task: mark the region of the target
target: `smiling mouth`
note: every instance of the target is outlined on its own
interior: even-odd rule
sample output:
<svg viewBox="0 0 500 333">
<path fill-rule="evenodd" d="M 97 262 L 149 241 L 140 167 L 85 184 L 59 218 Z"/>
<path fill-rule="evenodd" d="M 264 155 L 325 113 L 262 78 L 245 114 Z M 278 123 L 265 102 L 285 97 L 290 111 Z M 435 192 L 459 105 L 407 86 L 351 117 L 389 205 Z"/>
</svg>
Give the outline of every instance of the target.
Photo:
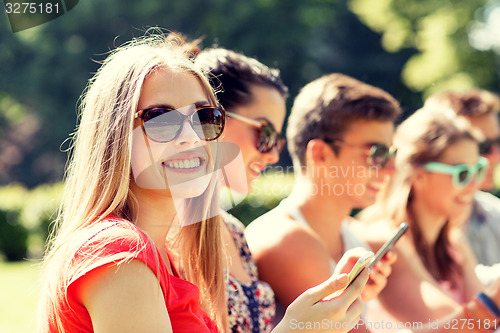
<svg viewBox="0 0 500 333">
<path fill-rule="evenodd" d="M 260 167 L 252 163 L 249 165 L 249 169 L 256 173 L 257 174 L 259 174 L 263 171 L 259 168 Z"/>
<path fill-rule="evenodd" d="M 457 197 L 456 202 L 463 205 L 468 205 L 472 203 L 473 199 L 462 198 L 458 198 Z"/>
<path fill-rule="evenodd" d="M 374 190 L 379 191 L 382 189 L 383 185 L 382 183 L 371 183 L 366 186 Z"/>
<path fill-rule="evenodd" d="M 165 161 L 163 164 L 167 167 L 171 169 L 182 169 L 186 170 L 198 168 L 202 163 L 203 161 L 200 157 L 196 157 L 194 158 L 189 159 L 177 160 Z"/>
</svg>

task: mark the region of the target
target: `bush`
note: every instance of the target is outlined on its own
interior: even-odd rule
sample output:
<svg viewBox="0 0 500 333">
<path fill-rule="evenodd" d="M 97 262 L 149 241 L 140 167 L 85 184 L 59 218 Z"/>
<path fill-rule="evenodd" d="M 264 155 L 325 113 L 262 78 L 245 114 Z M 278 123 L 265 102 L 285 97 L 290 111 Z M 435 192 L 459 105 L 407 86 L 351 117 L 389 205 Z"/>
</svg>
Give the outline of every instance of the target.
<svg viewBox="0 0 500 333">
<path fill-rule="evenodd" d="M 40 258 L 43 253 L 45 242 L 50 230 L 50 223 L 54 218 L 60 203 L 62 191 L 62 183 L 42 185 L 32 190 L 28 189 L 21 185 L 10 185 L 0 188 L 0 256 L 10 261 L 21 260 L 25 258 Z M 294 175 L 269 171 L 264 174 L 252 184 L 253 190 L 242 201 L 229 211 L 246 225 L 267 212 L 277 206 L 282 199 L 289 195 L 292 189 L 294 180 Z M 500 181 L 500 172 L 496 172 L 496 179 Z M 500 197 L 500 189 L 493 193 Z"/>
<path fill-rule="evenodd" d="M 255 219 L 277 206 L 281 200 L 289 195 L 292 189 L 294 181 L 294 177 L 293 174 L 288 174 L 273 172 L 272 171 L 260 176 L 252 185 L 252 190 L 244 200 L 235 207 L 228 211 L 236 217 L 246 226 Z"/>
<path fill-rule="evenodd" d="M 62 183 L 47 185 L 42 185 L 32 190 L 29 190 L 23 186 L 18 184 L 9 185 L 0 188 L 0 253 L 6 260 L 10 261 L 21 260 L 25 258 L 40 258 L 43 253 L 45 241 L 49 233 L 49 225 L 59 205 L 62 191 Z"/>
<path fill-rule="evenodd" d="M 21 260 L 25 258 L 39 258 L 43 255 L 44 245 L 50 230 L 50 224 L 55 216 L 60 203 L 62 191 L 62 183 L 46 184 L 30 190 L 20 184 L 12 184 L 0 188 L 0 256 L 10 261 Z M 293 183 L 293 175 L 286 175 L 269 172 L 262 176 L 254 182 L 253 191 L 240 203 L 230 211 L 246 225 L 259 216 L 273 208 L 285 197 L 290 193 Z"/>
<path fill-rule="evenodd" d="M 28 247 L 27 241 L 29 233 L 27 229 L 22 225 L 18 221 L 19 212 L 15 211 L 0 210 L 0 251 L 7 261 L 17 261 L 22 260 L 27 257 Z"/>
</svg>

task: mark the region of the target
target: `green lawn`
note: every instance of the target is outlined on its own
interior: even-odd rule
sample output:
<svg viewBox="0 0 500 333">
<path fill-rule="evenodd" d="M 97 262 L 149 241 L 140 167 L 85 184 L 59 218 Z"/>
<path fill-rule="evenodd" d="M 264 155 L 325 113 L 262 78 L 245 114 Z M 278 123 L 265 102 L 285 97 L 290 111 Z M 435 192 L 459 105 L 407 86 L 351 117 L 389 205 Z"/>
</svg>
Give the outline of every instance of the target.
<svg viewBox="0 0 500 333">
<path fill-rule="evenodd" d="M 31 333 L 35 331 L 35 319 L 37 303 L 39 292 L 39 270 L 38 262 L 20 262 L 12 263 L 0 262 L 0 332 Z"/>
</svg>

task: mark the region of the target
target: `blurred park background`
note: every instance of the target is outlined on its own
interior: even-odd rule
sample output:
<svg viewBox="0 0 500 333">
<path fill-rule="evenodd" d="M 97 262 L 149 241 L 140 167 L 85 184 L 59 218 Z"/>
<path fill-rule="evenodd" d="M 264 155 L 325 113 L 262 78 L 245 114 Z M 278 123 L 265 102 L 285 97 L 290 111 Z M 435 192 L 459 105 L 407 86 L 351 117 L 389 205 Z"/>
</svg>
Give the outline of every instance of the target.
<svg viewBox="0 0 500 333">
<path fill-rule="evenodd" d="M 182 33 L 191 38 L 203 37 L 202 47 L 218 45 L 256 58 L 268 65 L 279 68 L 290 91 L 289 107 L 301 86 L 326 73 L 341 72 L 386 90 L 400 101 L 405 117 L 421 106 L 423 99 L 431 93 L 445 89 L 483 88 L 496 92 L 500 91 L 500 0 L 252 0 L 240 1 L 218 0 L 172 0 L 158 1 L 108 0 L 85 0 L 61 17 L 40 26 L 13 34 L 3 7 L 0 13 L 0 332 L 33 332 L 37 293 L 38 261 L 42 254 L 51 219 L 59 203 L 70 135 L 75 129 L 79 96 L 108 51 L 134 37 L 141 36 L 148 27 L 156 26 Z M 291 188 L 293 177 L 269 173 L 259 181 L 254 192 L 232 212 L 246 223 L 274 206 Z M 281 155 L 280 166 L 286 167 L 292 164 L 286 150 Z"/>
</svg>

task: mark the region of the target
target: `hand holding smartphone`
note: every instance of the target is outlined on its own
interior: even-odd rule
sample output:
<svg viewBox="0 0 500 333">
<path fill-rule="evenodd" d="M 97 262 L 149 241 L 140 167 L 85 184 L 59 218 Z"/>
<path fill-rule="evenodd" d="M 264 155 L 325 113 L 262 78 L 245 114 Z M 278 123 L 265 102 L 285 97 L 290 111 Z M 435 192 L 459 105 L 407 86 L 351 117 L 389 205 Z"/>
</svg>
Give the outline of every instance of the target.
<svg viewBox="0 0 500 333">
<path fill-rule="evenodd" d="M 323 299 L 324 300 L 329 300 L 342 294 L 346 288 L 348 288 L 351 284 L 361 272 L 363 268 L 367 267 L 373 257 L 373 252 L 369 251 L 367 251 L 358 259 L 356 263 L 348 274 L 349 280 L 348 284 L 344 287 L 334 292 L 328 296 Z"/>
<path fill-rule="evenodd" d="M 408 226 L 405 222 L 401 223 L 398 229 L 391 239 L 388 240 L 379 250 L 368 266 L 370 269 L 388 252 L 407 230 Z"/>
<path fill-rule="evenodd" d="M 364 268 L 368 267 L 369 264 L 374 255 L 372 252 L 367 252 L 361 256 L 351 270 L 349 274 L 349 282 L 346 287 L 343 288 L 336 292 L 339 294 L 345 290 L 346 288 L 350 286 L 353 281 L 354 281 Z"/>
</svg>

